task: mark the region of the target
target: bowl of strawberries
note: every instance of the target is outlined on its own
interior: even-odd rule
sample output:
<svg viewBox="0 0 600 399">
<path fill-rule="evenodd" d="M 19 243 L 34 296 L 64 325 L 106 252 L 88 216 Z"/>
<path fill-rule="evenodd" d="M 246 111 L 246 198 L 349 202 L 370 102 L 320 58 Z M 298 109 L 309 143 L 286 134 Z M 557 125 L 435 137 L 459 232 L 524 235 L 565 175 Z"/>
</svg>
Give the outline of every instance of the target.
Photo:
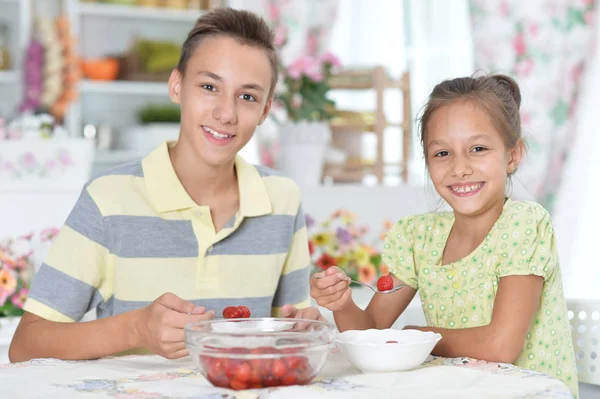
<svg viewBox="0 0 600 399">
<path fill-rule="evenodd" d="M 310 383 L 322 368 L 330 351 L 335 347 L 333 341 L 335 333 L 332 325 L 321 321 L 283 318 L 241 318 L 240 317 L 209 320 L 190 324 L 185 327 L 185 338 L 186 346 L 195 365 L 214 386 L 238 390 L 294 385 L 304 385 Z"/>
</svg>

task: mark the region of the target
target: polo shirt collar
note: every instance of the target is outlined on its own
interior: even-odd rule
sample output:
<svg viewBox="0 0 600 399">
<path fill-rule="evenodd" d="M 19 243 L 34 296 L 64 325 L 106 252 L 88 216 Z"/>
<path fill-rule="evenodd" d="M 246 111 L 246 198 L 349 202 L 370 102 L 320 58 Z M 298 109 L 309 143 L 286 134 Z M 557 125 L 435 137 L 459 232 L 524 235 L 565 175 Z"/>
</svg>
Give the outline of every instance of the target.
<svg viewBox="0 0 600 399">
<path fill-rule="evenodd" d="M 159 213 L 174 211 L 193 208 L 198 206 L 186 191 L 175 172 L 169 154 L 168 143 L 164 142 L 147 156 L 142 162 L 145 183 L 151 200 Z M 262 178 L 255 167 L 249 164 L 238 155 L 235 160 L 235 165 L 237 174 L 240 197 L 240 215 L 246 217 L 261 216 L 272 212 L 272 206 L 269 194 Z"/>
</svg>

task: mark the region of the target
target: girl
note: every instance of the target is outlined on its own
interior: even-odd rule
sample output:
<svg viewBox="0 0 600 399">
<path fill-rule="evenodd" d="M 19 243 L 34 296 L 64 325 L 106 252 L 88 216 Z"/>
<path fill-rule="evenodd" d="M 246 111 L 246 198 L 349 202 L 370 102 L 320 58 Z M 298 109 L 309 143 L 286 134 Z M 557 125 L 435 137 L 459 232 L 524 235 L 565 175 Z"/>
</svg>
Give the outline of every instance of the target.
<svg viewBox="0 0 600 399">
<path fill-rule="evenodd" d="M 555 239 L 549 213 L 539 204 L 505 198 L 507 180 L 515 173 L 524 153 L 519 112 L 521 97 L 515 80 L 503 75 L 471 77 L 443 81 L 434 88 L 421 118 L 421 140 L 425 159 L 435 189 L 454 211 L 404 217 L 387 233 L 382 259 L 389 268 L 395 284 L 406 284 L 403 289 L 391 294 L 376 295 L 364 311 L 353 302 L 346 275 L 334 266 L 311 280 L 311 294 L 319 304 L 333 311 L 336 324 L 340 331 L 352 329 L 390 328 L 419 290 L 428 326 L 410 328 L 440 333 L 443 338 L 433 351 L 434 355 L 449 357 L 465 356 L 490 361 L 510 363 L 529 369 L 541 371 L 564 381 L 577 397 L 578 393 L 575 363 Z"/>
</svg>

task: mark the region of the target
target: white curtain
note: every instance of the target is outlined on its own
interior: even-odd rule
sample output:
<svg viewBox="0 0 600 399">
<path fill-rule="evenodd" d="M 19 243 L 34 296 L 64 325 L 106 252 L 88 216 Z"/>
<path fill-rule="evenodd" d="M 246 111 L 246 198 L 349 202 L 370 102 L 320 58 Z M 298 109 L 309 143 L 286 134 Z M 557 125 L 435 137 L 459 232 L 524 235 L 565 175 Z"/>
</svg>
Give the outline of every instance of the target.
<svg viewBox="0 0 600 399">
<path fill-rule="evenodd" d="M 600 100 L 600 29 L 597 24 L 595 35 L 595 52 L 583 80 L 579 108 L 577 112 L 575 142 L 566 165 L 560 190 L 558 194 L 553 216 L 560 256 L 566 297 L 575 298 L 600 298 L 598 287 L 600 283 L 600 259 L 597 252 L 600 221 L 600 186 L 597 181 L 600 174 L 600 139 L 598 135 L 598 126 L 600 126 L 600 115 L 597 108 Z"/>
</svg>

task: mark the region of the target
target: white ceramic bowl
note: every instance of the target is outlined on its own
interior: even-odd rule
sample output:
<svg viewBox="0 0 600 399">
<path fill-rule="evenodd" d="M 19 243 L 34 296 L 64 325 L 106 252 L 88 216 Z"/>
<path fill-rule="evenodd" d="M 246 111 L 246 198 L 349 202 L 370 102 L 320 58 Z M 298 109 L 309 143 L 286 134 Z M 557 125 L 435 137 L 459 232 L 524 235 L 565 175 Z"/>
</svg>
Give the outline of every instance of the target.
<svg viewBox="0 0 600 399">
<path fill-rule="evenodd" d="M 363 372 L 390 372 L 410 370 L 419 366 L 427 357 L 441 338 L 441 334 L 430 332 L 424 332 L 416 330 L 404 330 L 388 329 L 382 330 L 370 329 L 368 330 L 349 330 L 337 335 L 335 342 L 347 358 L 355 367 Z"/>
</svg>

